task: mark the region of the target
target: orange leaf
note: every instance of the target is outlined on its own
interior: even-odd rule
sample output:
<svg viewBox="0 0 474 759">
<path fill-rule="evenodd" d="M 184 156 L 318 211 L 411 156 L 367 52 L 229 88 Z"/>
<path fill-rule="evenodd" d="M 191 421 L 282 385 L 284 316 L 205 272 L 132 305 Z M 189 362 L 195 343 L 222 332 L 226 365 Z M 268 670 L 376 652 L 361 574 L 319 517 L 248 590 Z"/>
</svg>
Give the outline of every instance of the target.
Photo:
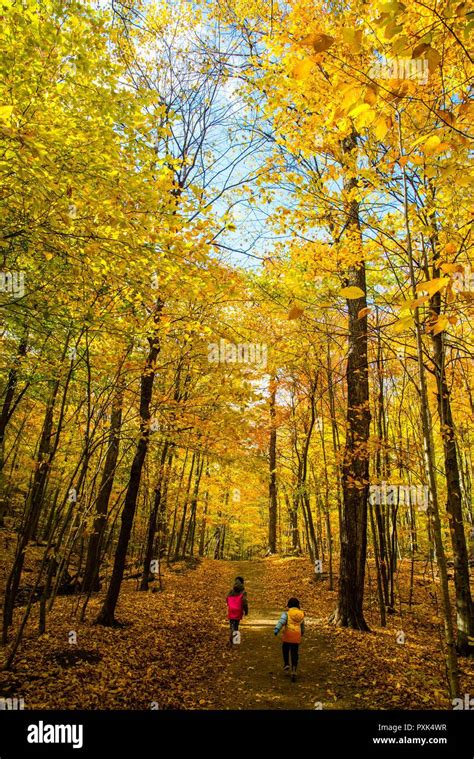
<svg viewBox="0 0 474 759">
<path fill-rule="evenodd" d="M 304 309 L 296 305 L 293 305 L 290 309 L 287 316 L 288 320 L 296 319 L 300 317 L 304 312 Z"/>
<path fill-rule="evenodd" d="M 334 38 L 328 35 L 321 33 L 314 33 L 306 36 L 301 42 L 305 45 L 310 45 L 314 50 L 317 53 L 323 52 L 331 47 L 335 40 Z"/>
</svg>

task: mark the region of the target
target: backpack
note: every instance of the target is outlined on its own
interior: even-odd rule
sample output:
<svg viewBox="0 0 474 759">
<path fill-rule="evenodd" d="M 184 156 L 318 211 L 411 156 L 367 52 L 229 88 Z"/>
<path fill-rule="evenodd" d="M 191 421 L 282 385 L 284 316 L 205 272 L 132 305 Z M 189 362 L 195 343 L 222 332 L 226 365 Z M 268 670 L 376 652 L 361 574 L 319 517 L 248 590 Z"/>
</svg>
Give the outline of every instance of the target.
<svg viewBox="0 0 474 759">
<path fill-rule="evenodd" d="M 304 612 L 298 608 L 290 608 L 287 612 L 287 621 L 282 638 L 283 642 L 294 643 L 300 643 L 302 635 L 301 630 L 301 625 L 304 619 Z"/>
<path fill-rule="evenodd" d="M 230 595 L 227 597 L 228 613 L 228 618 L 231 619 L 238 620 L 242 619 L 243 613 L 243 592 L 238 595 Z"/>
</svg>

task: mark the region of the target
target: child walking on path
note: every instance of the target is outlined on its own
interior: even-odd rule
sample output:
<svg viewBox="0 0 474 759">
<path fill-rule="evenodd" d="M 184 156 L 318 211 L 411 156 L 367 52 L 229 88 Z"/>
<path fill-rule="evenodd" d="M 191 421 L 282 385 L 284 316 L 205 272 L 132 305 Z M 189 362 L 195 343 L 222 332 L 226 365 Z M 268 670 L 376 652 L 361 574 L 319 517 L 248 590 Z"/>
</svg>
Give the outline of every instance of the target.
<svg viewBox="0 0 474 759">
<path fill-rule="evenodd" d="M 282 614 L 274 629 L 275 637 L 283 627 L 284 629 L 282 640 L 282 651 L 284 663 L 284 673 L 290 672 L 290 660 L 291 662 L 291 679 L 295 683 L 297 670 L 299 654 L 299 647 L 304 630 L 304 612 L 300 608 L 300 603 L 297 598 L 293 597 L 288 600 L 286 610 Z"/>
<path fill-rule="evenodd" d="M 235 579 L 232 590 L 228 593 L 227 598 L 228 616 L 230 627 L 230 638 L 227 646 L 230 648 L 234 645 L 234 634 L 238 631 L 240 622 L 244 614 L 248 615 L 248 607 L 247 594 L 245 590 L 243 577 L 238 576 Z"/>
</svg>

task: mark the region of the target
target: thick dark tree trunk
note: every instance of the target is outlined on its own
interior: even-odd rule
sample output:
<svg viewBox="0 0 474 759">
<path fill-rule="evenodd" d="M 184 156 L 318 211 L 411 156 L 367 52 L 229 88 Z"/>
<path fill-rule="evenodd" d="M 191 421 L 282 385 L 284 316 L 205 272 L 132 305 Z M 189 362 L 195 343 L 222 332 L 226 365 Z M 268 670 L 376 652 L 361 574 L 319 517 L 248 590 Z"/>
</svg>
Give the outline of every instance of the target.
<svg viewBox="0 0 474 759">
<path fill-rule="evenodd" d="M 157 359 L 160 351 L 159 334 L 159 319 L 164 304 L 158 300 L 155 309 L 153 336 L 149 338 L 149 351 L 141 379 L 140 400 L 140 436 L 131 468 L 130 476 L 121 518 L 121 525 L 111 578 L 106 597 L 99 615 L 97 619 L 97 623 L 107 626 L 115 625 L 115 611 L 123 578 L 126 557 L 136 509 L 142 471 L 149 445 L 150 431 L 150 410 Z"/>
<path fill-rule="evenodd" d="M 461 479 L 456 446 L 455 430 L 451 406 L 449 389 L 445 369 L 445 353 L 443 332 L 432 336 L 437 387 L 437 401 L 443 442 L 444 464 L 447 487 L 447 499 L 446 503 L 454 563 L 454 581 L 456 593 L 457 649 L 460 655 L 467 656 L 474 654 L 474 610 L 470 587 L 469 560 L 463 521 Z M 432 299 L 431 308 L 439 315 L 440 307 L 440 298 L 439 293 Z M 440 276 L 437 271 L 433 276 Z"/>
<path fill-rule="evenodd" d="M 456 432 L 451 408 L 450 391 L 446 374 L 445 332 L 441 331 L 436 334 L 431 332 L 433 355 L 437 388 L 437 405 L 443 444 L 444 464 L 447 492 L 446 508 L 448 516 L 454 563 L 454 580 L 456 595 L 456 622 L 457 626 L 456 647 L 459 654 L 465 656 L 474 655 L 474 607 L 470 588 L 469 559 L 463 520 L 462 501 L 461 474 L 456 443 Z M 432 234 L 429 238 L 433 256 L 432 278 L 441 277 L 438 231 L 438 225 L 435 210 L 430 215 Z M 441 315 L 442 307 L 441 294 L 438 290 L 430 299 L 430 311 L 435 319 Z M 435 184 L 430 182 L 430 188 L 434 209 L 436 192 Z"/>
<path fill-rule="evenodd" d="M 343 505 L 338 605 L 332 616 L 332 621 L 337 625 L 367 631 L 368 627 L 364 617 L 363 606 L 367 540 L 367 515 L 369 484 L 369 459 L 367 445 L 369 437 L 371 416 L 369 401 L 367 316 L 359 313 L 367 306 L 365 265 L 362 259 L 359 264 L 349 267 L 347 275 L 347 286 L 357 287 L 364 293 L 360 297 L 347 300 L 349 337 L 347 366 L 346 370 L 347 388 L 346 438 L 342 470 Z M 347 228 L 353 241 L 362 246 L 358 202 L 351 198 L 346 204 Z M 346 159 L 357 149 L 357 138 L 354 133 L 349 137 L 344 139 L 342 147 Z M 345 182 L 345 191 L 349 193 L 357 188 L 357 178 L 353 176 Z"/>
</svg>

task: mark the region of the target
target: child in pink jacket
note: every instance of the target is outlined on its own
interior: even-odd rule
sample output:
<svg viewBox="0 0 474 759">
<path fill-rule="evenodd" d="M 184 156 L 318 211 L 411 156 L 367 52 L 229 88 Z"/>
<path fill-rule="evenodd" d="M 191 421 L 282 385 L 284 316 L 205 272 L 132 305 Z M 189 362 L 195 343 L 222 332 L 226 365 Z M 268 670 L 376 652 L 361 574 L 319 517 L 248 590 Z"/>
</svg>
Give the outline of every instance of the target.
<svg viewBox="0 0 474 759">
<path fill-rule="evenodd" d="M 248 607 L 247 594 L 245 590 L 243 577 L 239 576 L 235 578 L 233 589 L 228 594 L 226 600 L 227 600 L 228 616 L 230 628 L 230 636 L 228 644 L 229 649 L 234 645 L 234 634 L 238 631 L 240 622 L 243 616 L 248 614 Z"/>
</svg>

